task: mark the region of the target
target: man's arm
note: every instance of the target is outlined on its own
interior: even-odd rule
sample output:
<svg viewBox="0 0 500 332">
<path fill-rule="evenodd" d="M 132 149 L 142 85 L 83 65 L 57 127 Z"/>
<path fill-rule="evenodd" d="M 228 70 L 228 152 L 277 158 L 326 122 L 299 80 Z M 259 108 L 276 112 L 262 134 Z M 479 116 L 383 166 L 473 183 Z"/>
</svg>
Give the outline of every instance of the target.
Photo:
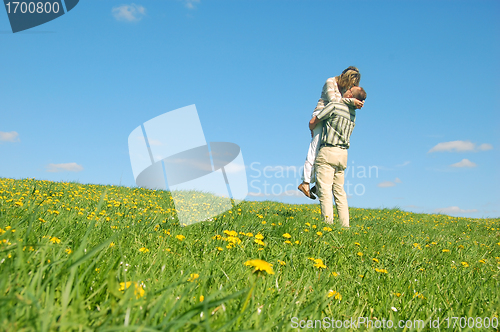
<svg viewBox="0 0 500 332">
<path fill-rule="evenodd" d="M 364 101 L 361 101 L 355 98 L 342 98 L 342 102 L 348 106 L 351 107 L 358 109 L 360 109 L 363 107 L 364 103 Z"/>
</svg>

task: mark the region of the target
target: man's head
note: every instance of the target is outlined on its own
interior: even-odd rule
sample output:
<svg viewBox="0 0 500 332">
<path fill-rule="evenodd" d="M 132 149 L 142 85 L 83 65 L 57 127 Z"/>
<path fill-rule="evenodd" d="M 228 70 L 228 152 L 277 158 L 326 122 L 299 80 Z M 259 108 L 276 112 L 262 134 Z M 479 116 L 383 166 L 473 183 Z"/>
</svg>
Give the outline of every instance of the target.
<svg viewBox="0 0 500 332">
<path fill-rule="evenodd" d="M 355 98 L 361 101 L 363 101 L 365 100 L 367 95 L 365 91 L 362 87 L 355 86 L 350 89 L 346 91 L 343 97 L 348 98 Z"/>
</svg>

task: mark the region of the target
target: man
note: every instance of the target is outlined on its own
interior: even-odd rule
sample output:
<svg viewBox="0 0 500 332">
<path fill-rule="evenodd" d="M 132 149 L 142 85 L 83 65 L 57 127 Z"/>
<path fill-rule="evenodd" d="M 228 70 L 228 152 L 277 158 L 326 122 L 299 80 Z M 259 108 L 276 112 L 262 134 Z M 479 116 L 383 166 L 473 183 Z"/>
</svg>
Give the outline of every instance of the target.
<svg viewBox="0 0 500 332">
<path fill-rule="evenodd" d="M 347 150 L 349 147 L 349 139 L 355 125 L 356 109 L 362 107 L 350 107 L 342 103 L 330 103 L 316 116 L 312 118 L 309 126 L 312 131 L 320 121 L 323 121 L 323 125 L 320 149 L 315 161 L 316 181 L 322 216 L 326 223 L 333 224 L 333 210 L 332 191 L 340 221 L 342 227 L 349 228 L 349 214 L 346 194 L 344 188 L 344 171 L 347 166 Z M 366 93 L 364 89 L 360 87 L 353 87 L 346 91 L 343 97 L 348 98 L 355 98 L 361 101 L 366 100 Z"/>
</svg>

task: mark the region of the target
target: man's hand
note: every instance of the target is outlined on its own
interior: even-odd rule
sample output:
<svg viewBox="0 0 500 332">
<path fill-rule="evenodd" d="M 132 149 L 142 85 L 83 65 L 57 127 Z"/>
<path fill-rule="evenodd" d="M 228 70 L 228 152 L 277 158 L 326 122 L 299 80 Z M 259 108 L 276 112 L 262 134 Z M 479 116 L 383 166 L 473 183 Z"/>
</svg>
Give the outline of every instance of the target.
<svg viewBox="0 0 500 332">
<path fill-rule="evenodd" d="M 321 120 L 318 120 L 316 116 L 312 116 L 314 117 L 310 120 L 309 125 L 309 129 L 312 131 L 320 121 Z"/>
<path fill-rule="evenodd" d="M 356 109 L 361 109 L 363 107 L 364 103 L 364 101 L 361 101 L 355 98 L 353 98 L 354 105 Z"/>
</svg>

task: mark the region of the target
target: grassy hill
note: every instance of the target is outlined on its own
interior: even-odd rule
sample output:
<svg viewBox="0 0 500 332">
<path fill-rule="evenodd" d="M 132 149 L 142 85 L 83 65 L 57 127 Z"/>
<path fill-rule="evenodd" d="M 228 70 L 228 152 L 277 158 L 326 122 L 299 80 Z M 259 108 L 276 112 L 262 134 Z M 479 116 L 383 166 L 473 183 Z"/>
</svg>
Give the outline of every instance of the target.
<svg viewBox="0 0 500 332">
<path fill-rule="evenodd" d="M 328 330 L 328 323 L 350 320 L 362 324 L 357 329 L 366 330 L 369 319 L 374 324 L 391 321 L 395 328 L 401 322 L 410 330 L 427 330 L 438 318 L 440 327 L 459 331 L 466 321 L 487 330 L 498 330 L 500 301 L 500 219 L 474 219 L 411 213 L 398 210 L 350 209 L 352 227 L 348 230 L 321 222 L 319 205 L 294 205 L 271 202 L 243 202 L 210 221 L 183 227 L 179 225 L 169 192 L 134 188 L 0 178 L 0 331 L 229 331 L 233 330 L 284 331 L 316 325 Z M 421 319 L 426 327 L 417 327 Z"/>
</svg>

